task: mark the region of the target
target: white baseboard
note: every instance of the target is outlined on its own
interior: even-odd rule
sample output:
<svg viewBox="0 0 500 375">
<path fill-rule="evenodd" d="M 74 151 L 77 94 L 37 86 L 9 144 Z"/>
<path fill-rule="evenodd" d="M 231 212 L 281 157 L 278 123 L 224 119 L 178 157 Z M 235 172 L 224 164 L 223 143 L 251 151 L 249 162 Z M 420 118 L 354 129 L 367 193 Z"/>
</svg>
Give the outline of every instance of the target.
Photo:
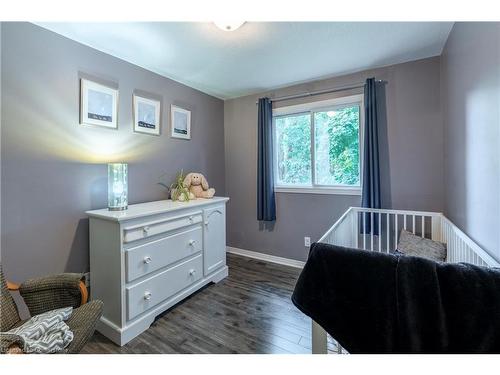
<svg viewBox="0 0 500 375">
<path fill-rule="evenodd" d="M 265 261 L 269 262 L 288 266 L 296 268 L 304 268 L 305 262 L 292 259 L 275 256 L 243 249 L 227 246 L 226 248 L 228 253 Z"/>
</svg>

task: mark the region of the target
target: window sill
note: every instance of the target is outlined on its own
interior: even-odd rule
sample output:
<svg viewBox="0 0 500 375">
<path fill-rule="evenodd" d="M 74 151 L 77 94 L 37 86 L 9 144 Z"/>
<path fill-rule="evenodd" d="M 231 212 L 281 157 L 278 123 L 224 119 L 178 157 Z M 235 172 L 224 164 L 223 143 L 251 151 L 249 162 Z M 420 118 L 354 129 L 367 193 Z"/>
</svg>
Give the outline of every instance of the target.
<svg viewBox="0 0 500 375">
<path fill-rule="evenodd" d="M 361 196 L 362 191 L 360 187 L 291 187 L 277 186 L 273 189 L 277 193 L 291 193 L 314 194 L 339 195 Z"/>
</svg>

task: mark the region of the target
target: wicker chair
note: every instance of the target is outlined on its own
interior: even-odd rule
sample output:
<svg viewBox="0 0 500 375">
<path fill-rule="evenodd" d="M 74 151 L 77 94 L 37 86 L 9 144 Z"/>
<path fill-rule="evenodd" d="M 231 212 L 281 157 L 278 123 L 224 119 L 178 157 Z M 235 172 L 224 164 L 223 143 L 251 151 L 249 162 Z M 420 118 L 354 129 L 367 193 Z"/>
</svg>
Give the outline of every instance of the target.
<svg viewBox="0 0 500 375">
<path fill-rule="evenodd" d="M 97 322 L 102 314 L 102 302 L 95 300 L 87 303 L 88 296 L 86 287 L 81 280 L 82 274 L 67 273 L 29 280 L 19 285 L 6 282 L 0 264 L 0 284 L 1 288 L 0 295 L 0 331 L 4 332 L 21 325 L 25 322 L 20 319 L 16 305 L 9 290 L 18 290 L 23 298 L 32 316 L 55 309 L 72 306 L 74 310 L 67 323 L 74 335 L 74 339 L 66 349 L 64 353 L 78 353 L 92 336 Z M 0 339 L 0 352 L 5 353 L 20 345 L 15 336 L 9 336 L 3 335 Z"/>
</svg>

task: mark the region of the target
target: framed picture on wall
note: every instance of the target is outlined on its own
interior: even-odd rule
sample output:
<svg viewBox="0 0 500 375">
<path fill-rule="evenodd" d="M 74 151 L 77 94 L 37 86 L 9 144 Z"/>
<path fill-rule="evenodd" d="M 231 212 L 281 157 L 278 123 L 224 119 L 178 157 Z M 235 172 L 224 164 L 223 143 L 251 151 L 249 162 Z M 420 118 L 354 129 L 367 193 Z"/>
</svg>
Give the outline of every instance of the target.
<svg viewBox="0 0 500 375">
<path fill-rule="evenodd" d="M 191 139 L 190 131 L 191 129 L 191 111 L 184 109 L 174 105 L 171 105 L 171 137 L 185 139 Z"/>
<path fill-rule="evenodd" d="M 86 79 L 81 79 L 81 92 L 80 115 L 80 124 L 95 125 L 110 128 L 117 129 L 118 124 L 117 120 L 118 102 L 118 90 L 97 83 Z"/>
<path fill-rule="evenodd" d="M 146 98 L 133 94 L 134 128 L 135 132 L 153 135 L 160 135 L 160 111 L 161 105 L 160 101 Z"/>
</svg>

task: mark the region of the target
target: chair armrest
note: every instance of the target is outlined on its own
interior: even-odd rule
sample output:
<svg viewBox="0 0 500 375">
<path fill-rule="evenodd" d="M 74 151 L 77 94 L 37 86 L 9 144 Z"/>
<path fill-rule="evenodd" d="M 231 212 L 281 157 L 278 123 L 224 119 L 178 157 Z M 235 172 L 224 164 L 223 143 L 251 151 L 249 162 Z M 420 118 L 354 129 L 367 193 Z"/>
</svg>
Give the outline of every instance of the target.
<svg viewBox="0 0 500 375">
<path fill-rule="evenodd" d="M 93 335 L 96 325 L 102 315 L 103 305 L 102 301 L 97 300 L 93 300 L 88 303 L 74 310 L 70 318 L 66 322 L 70 329 L 74 334 L 74 338 L 70 345 L 66 348 L 66 352 L 71 354 L 80 352 Z"/>
<path fill-rule="evenodd" d="M 54 275 L 46 277 L 31 279 L 21 284 L 19 291 L 29 309 L 31 315 L 37 315 L 47 311 L 65 307 L 71 307 L 76 308 L 87 302 L 88 295 L 85 287 L 82 281 L 83 275 L 74 273 L 63 273 L 65 274 Z"/>
<path fill-rule="evenodd" d="M 20 284 L 18 284 L 7 281 L 6 284 L 7 282 L 7 289 L 11 291 L 18 291 L 20 287 Z"/>
<path fill-rule="evenodd" d="M 22 349 L 24 344 L 23 340 L 17 335 L 5 333 L 0 333 L 0 353 L 3 354 L 15 353 L 16 354 L 20 352 L 22 353 Z"/>
</svg>

